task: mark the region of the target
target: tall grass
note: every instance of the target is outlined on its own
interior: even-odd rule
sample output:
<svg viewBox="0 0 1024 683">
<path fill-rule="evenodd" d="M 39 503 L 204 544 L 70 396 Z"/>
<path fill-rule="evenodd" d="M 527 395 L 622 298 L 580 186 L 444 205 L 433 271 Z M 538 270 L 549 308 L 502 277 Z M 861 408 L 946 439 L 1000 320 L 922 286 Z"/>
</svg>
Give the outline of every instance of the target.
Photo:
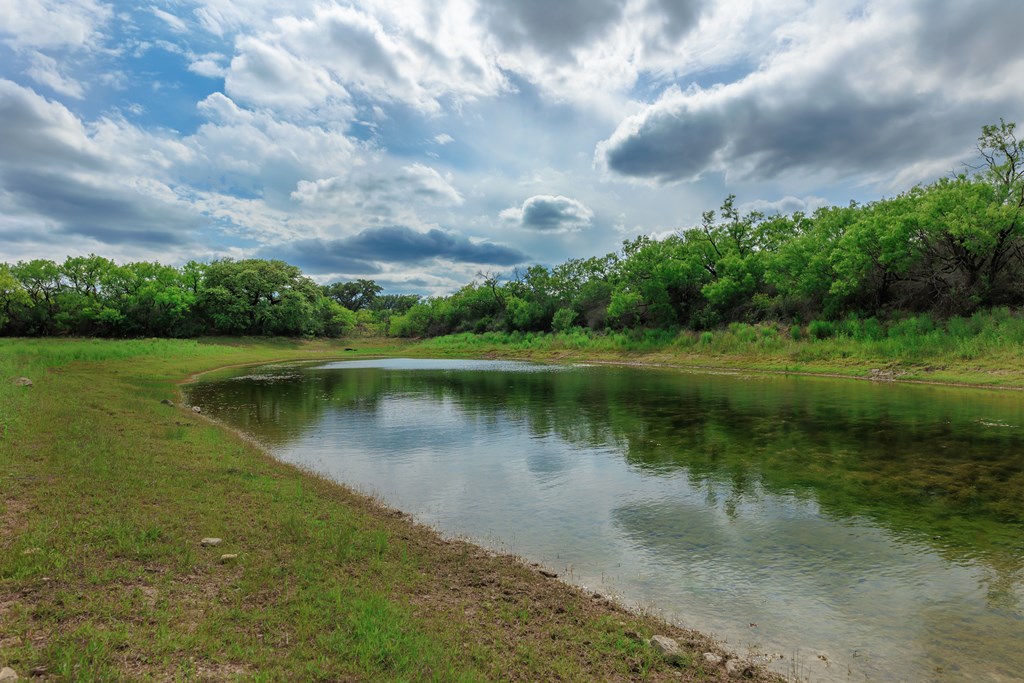
<svg viewBox="0 0 1024 683">
<path fill-rule="evenodd" d="M 1018 367 L 1024 348 L 1024 315 L 1002 307 L 968 316 L 939 321 L 925 314 L 884 322 L 874 318 L 863 319 L 852 316 L 836 321 L 813 320 L 805 325 L 756 324 L 734 323 L 715 331 L 663 330 L 656 329 L 595 332 L 580 328 L 553 334 L 513 332 L 464 333 L 425 340 L 416 346 L 417 352 L 440 354 L 483 354 L 495 352 L 517 355 L 561 356 L 566 355 L 595 356 L 664 355 L 684 354 L 706 358 L 710 361 L 745 359 L 773 367 L 795 368 L 812 363 L 817 371 L 828 370 L 831 363 L 837 371 L 846 372 L 850 366 L 906 364 L 957 367 L 962 375 L 977 363 L 994 370 L 1001 365 Z M 949 377 L 951 381 L 986 381 L 981 378 Z"/>
</svg>

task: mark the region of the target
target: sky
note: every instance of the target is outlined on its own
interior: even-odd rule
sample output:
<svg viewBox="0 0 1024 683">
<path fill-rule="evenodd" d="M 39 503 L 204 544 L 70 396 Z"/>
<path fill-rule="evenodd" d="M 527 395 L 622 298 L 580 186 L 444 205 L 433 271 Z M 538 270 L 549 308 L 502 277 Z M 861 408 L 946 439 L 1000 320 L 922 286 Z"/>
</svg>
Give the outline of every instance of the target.
<svg viewBox="0 0 1024 683">
<path fill-rule="evenodd" d="M 787 213 L 886 197 L 975 164 L 981 126 L 1002 119 L 1024 123 L 1024 3 L 1013 0 L 352 0 L 161 0 L 128 3 L 97 0 L 0 0 L 0 262 L 96 253 L 119 262 L 149 260 L 175 265 L 224 257 L 284 259 L 322 283 L 367 277 L 393 293 L 447 294 L 479 276 L 607 253 L 639 235 L 661 236 L 691 227 L 732 193 L 742 209 Z"/>
</svg>

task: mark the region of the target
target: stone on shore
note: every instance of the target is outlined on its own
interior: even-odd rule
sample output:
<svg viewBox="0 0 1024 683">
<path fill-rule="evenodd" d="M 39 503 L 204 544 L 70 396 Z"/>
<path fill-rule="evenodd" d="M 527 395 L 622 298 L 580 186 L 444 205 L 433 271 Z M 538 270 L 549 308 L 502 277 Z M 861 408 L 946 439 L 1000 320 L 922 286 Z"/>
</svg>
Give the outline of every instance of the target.
<svg viewBox="0 0 1024 683">
<path fill-rule="evenodd" d="M 669 637 L 660 635 L 654 635 L 650 640 L 650 645 L 670 663 L 677 664 L 681 662 L 684 654 L 678 642 Z"/>
<path fill-rule="evenodd" d="M 713 666 L 718 666 L 724 661 L 723 657 L 717 654 L 710 652 L 704 652 L 703 655 L 703 659 L 709 664 Z"/>
<path fill-rule="evenodd" d="M 750 662 L 739 659 L 730 659 L 725 662 L 725 670 L 731 677 L 738 678 L 752 678 L 754 675 L 754 667 Z"/>
</svg>

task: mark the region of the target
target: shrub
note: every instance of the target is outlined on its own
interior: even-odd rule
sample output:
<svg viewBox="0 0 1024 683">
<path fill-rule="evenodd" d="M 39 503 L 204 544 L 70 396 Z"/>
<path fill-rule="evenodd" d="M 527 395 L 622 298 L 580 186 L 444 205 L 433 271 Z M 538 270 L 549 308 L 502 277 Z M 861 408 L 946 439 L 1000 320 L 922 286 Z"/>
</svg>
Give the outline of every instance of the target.
<svg viewBox="0 0 1024 683">
<path fill-rule="evenodd" d="M 560 308 L 554 315 L 552 322 L 552 330 L 555 332 L 564 332 L 569 330 L 575 325 L 577 314 L 572 308 Z"/>
<path fill-rule="evenodd" d="M 835 334 L 835 326 L 830 321 L 814 320 L 808 324 L 807 329 L 808 336 L 818 340 L 830 338 Z"/>
</svg>

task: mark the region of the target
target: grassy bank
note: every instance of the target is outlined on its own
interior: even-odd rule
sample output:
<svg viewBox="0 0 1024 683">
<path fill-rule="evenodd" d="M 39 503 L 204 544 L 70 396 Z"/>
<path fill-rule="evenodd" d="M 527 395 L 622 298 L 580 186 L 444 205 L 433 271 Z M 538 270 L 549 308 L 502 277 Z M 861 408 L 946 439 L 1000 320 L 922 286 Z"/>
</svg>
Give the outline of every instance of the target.
<svg viewBox="0 0 1024 683">
<path fill-rule="evenodd" d="M 595 333 L 580 329 L 561 334 L 506 333 L 460 334 L 425 340 L 411 348 L 420 354 L 498 356 L 544 360 L 598 360 L 761 371 L 822 374 L 859 378 L 976 385 L 1003 388 L 1024 388 L 1024 319 L 1004 310 L 938 324 L 924 315 L 884 328 L 872 321 L 855 320 L 799 326 L 733 324 L 722 330 L 702 332 L 653 330 Z"/>
<path fill-rule="evenodd" d="M 54 681 L 125 680 L 725 680 L 724 669 L 705 664 L 700 654 L 715 647 L 699 636 L 623 610 L 603 598 L 556 583 L 533 569 L 458 541 L 448 541 L 364 497 L 269 458 L 252 444 L 182 407 L 162 404 L 163 399 L 177 400 L 175 384 L 193 374 L 226 365 L 263 361 L 388 354 L 477 352 L 468 339 L 415 346 L 389 342 L 0 340 L 0 666 Z M 668 665 L 645 642 L 656 631 L 692 643 L 681 665 Z M 221 546 L 201 547 L 203 537 L 223 538 Z M 17 386 L 17 377 L 31 378 L 32 387 Z"/>
</svg>

